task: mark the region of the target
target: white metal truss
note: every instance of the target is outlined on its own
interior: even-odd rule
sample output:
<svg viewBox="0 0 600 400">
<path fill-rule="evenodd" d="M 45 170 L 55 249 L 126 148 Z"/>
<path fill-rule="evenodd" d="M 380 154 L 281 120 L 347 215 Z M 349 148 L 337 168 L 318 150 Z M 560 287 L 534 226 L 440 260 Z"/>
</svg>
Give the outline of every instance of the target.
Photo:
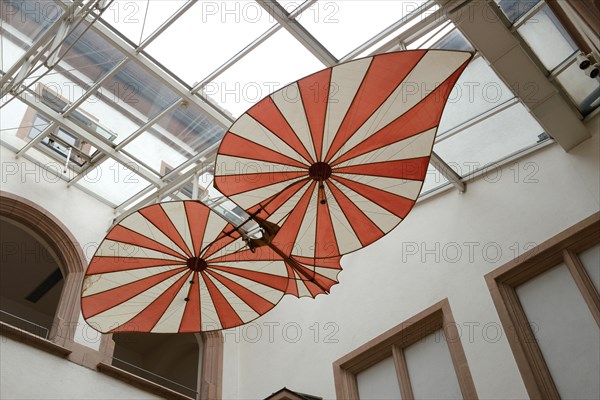
<svg viewBox="0 0 600 400">
<path fill-rule="evenodd" d="M 88 127 L 84 127 L 67 118 L 46 105 L 42 102 L 33 94 L 27 91 L 20 94 L 19 97 L 23 102 L 58 125 L 75 134 L 102 152 L 106 154 L 122 165 L 132 170 L 146 180 L 151 183 L 157 186 L 161 186 L 162 182 L 155 173 L 140 165 L 124 155 L 124 154 L 115 150 L 113 146 L 102 139 Z"/>
<path fill-rule="evenodd" d="M 65 40 L 68 36 L 75 28 L 80 23 L 97 8 L 101 14 L 106 7 L 105 1 L 91 1 L 84 3 L 80 0 L 71 2 L 67 5 L 60 3 L 64 8 L 64 12 L 32 45 L 19 59 L 16 63 L 11 66 L 3 75 L 0 79 L 0 97 L 4 97 L 9 92 L 16 94 L 24 89 L 20 87 L 24 81 L 43 64 L 50 70 L 60 61 L 59 53 Z"/>
<path fill-rule="evenodd" d="M 269 14 L 319 60 L 328 67 L 336 65 L 339 62 L 336 57 L 331 54 L 328 49 L 324 46 L 297 21 L 290 17 L 289 13 L 285 10 L 281 4 L 274 0 L 256 0 Z"/>
<path fill-rule="evenodd" d="M 17 155 L 23 155 L 56 127 L 61 126 L 78 135 L 100 151 L 68 185 L 75 184 L 89 169 L 110 158 L 132 169 L 152 184 L 116 207 L 116 212 L 121 213 L 153 202 L 167 196 L 172 196 L 189 182 L 196 182 L 198 174 L 208 169 L 219 144 L 215 144 L 206 151 L 194 156 L 162 178 L 121 151 L 125 145 L 148 129 L 163 115 L 184 103 L 195 108 L 226 131 L 234 120 L 228 114 L 201 96 L 201 89 L 282 28 L 289 32 L 318 59 L 328 66 L 353 59 L 368 51 L 372 55 L 398 48 L 439 27 L 450 19 L 492 64 L 492 68 L 507 82 L 498 63 L 502 56 L 489 54 L 488 35 L 479 33 L 482 37 L 477 37 L 480 27 L 473 25 L 478 22 L 457 20 L 451 11 L 466 4 L 474 4 L 466 0 L 430 0 L 411 13 L 402 18 L 350 52 L 339 61 L 294 18 L 317 0 L 307 0 L 290 14 L 275 0 L 256 0 L 259 4 L 279 22 L 191 89 L 183 84 L 171 74 L 155 65 L 144 53 L 144 49 L 195 4 L 195 0 L 189 0 L 138 46 L 134 47 L 111 29 L 100 22 L 94 22 L 89 28 L 123 54 L 124 59 L 74 103 L 70 104 L 61 114 L 34 99 L 32 93 L 24 93 L 18 97 L 51 120 L 51 125 L 19 151 Z M 107 141 L 91 129 L 77 124 L 69 115 L 90 96 L 94 94 L 106 80 L 113 76 L 128 62 L 134 62 L 180 97 L 165 110 L 147 122 L 122 143 L 115 145 Z M 17 85 L 5 85 L 12 82 L 17 83 L 32 70 L 32 65 L 65 40 L 59 40 L 71 9 L 83 9 L 80 1 L 56 1 L 66 11 L 0 79 L 4 90 L 14 89 Z M 462 193 L 466 190 L 466 182 L 446 162 L 433 152 L 431 159 L 432 165 Z M 564 101 L 555 90 L 537 104 L 531 104 L 521 99 L 537 120 L 542 112 L 547 112 L 548 102 Z M 578 125 L 574 132 L 557 133 L 540 122 L 544 128 L 566 148 L 582 138 Z M 110 0 L 89 1 L 86 5 L 94 4 L 100 12 L 107 7 Z M 90 7 L 85 15 L 89 21 L 97 19 L 99 12 Z M 459 132 L 476 122 L 454 129 L 442 138 Z M 505 108 L 500 107 L 476 119 L 487 118 Z M 505 40 L 505 33 L 511 29 L 501 22 L 503 30 L 500 38 Z M 520 43 L 503 48 L 502 40 L 499 47 L 509 52 Z M 538 65 L 533 64 L 548 84 L 552 85 L 539 69 Z M 525 48 L 522 53 L 530 57 L 532 52 Z M 441 5 L 435 13 L 429 13 L 437 4 Z M 51 58 L 47 62 L 50 67 L 57 61 Z M 571 111 L 569 122 L 577 114 Z M 476 1 L 490 7 L 485 0 Z M 518 20 L 521 24 L 529 15 Z M 383 41 L 375 50 L 369 50 Z M 553 116 L 541 115 L 548 120 Z M 563 109 L 570 110 L 565 102 Z"/>
</svg>

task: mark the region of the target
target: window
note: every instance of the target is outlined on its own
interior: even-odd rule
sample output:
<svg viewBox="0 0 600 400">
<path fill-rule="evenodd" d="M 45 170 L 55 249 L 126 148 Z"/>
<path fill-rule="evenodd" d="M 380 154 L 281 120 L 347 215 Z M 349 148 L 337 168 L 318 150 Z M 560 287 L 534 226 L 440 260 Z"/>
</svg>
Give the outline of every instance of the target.
<svg viewBox="0 0 600 400">
<path fill-rule="evenodd" d="M 161 397 L 184 400 L 189 399 L 222 399 L 223 357 L 224 338 L 220 331 L 197 334 L 154 334 L 130 332 L 105 335 L 110 343 L 112 354 L 97 365 L 98 371 L 142 388 Z"/>
<path fill-rule="evenodd" d="M 199 391 L 199 378 L 201 370 L 202 352 L 202 340 L 200 335 L 188 334 L 159 334 L 137 333 L 116 333 L 111 336 L 115 343 L 112 365 L 192 398 L 196 398 Z"/>
<path fill-rule="evenodd" d="M 600 297 L 598 290 L 600 283 L 600 213 L 596 214 L 556 236 L 515 260 L 486 275 L 486 279 L 505 330 L 516 334 L 507 336 L 529 395 L 533 398 L 600 398 L 600 383 L 598 379 L 600 372 Z"/>
<path fill-rule="evenodd" d="M 38 138 L 37 148 L 61 163 L 65 162 L 67 157 L 69 157 L 70 166 L 80 169 L 88 162 L 94 154 L 95 150 L 93 147 L 75 135 L 60 127 L 53 126 L 42 138 Z M 49 120 L 42 116 L 32 108 L 28 107 L 24 115 L 17 132 L 17 136 L 27 142 L 34 140 L 47 129 L 51 126 Z M 41 101 L 52 108 L 56 111 L 60 112 L 66 107 L 67 103 L 64 99 L 43 85 L 39 84 L 37 88 L 37 92 L 40 96 Z M 101 128 L 89 118 L 77 111 L 71 116 L 84 125 L 95 126 L 98 131 Z M 105 135 L 109 140 L 113 140 L 115 136 L 109 133 Z"/>
<path fill-rule="evenodd" d="M 364 399 L 407 399 L 420 398 L 453 399 L 460 398 L 477 399 L 477 394 L 468 367 L 457 329 L 447 300 L 443 300 L 372 340 L 334 363 L 334 373 L 337 399 L 357 398 Z"/>
</svg>

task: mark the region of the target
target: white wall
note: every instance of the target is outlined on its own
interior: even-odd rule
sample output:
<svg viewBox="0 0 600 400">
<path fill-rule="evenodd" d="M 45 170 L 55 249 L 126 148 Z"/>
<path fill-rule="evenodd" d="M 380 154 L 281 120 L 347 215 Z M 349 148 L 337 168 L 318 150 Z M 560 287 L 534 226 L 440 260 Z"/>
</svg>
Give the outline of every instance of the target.
<svg viewBox="0 0 600 400">
<path fill-rule="evenodd" d="M 600 117 L 587 123 L 594 132 L 593 137 L 567 154 L 556 143 L 469 184 L 465 195 L 452 191 L 419 203 L 403 223 L 383 239 L 342 259 L 344 270 L 340 275 L 340 284 L 333 287 L 331 294 L 315 299 L 298 299 L 287 296 L 269 313 L 247 326 L 225 332 L 225 350 L 238 347 L 240 361 L 226 358 L 225 370 L 234 368 L 228 363 L 239 362 L 237 393 L 227 391 L 237 377 L 224 375 L 224 398 L 262 398 L 283 387 L 327 398 L 335 398 L 332 363 L 369 340 L 442 299 L 448 297 L 454 317 L 462 332 L 462 342 L 478 394 L 481 399 L 522 399 L 528 397 L 483 276 L 527 250 L 531 245 L 541 243 L 600 209 Z M 335 334 L 326 339 L 325 335 L 335 330 Z M 303 336 L 295 338 L 300 328 Z M 317 325 L 320 336 L 315 337 Z M 457 257 L 457 248 L 463 253 Z"/>
<path fill-rule="evenodd" d="M 8 192 L 25 198 L 40 206 L 65 225 L 75 238 L 83 250 L 88 260 L 92 257 L 97 247 L 102 240 L 111 224 L 114 217 L 114 210 L 75 187 L 67 188 L 67 183 L 22 157 L 16 158 L 12 151 L 0 146 L 0 160 L 1 174 L 0 187 L 2 191 Z M 100 337 L 98 333 L 90 328 L 81 318 L 75 333 L 75 341 L 93 348 L 98 348 Z"/>
<path fill-rule="evenodd" d="M 104 374 L 82 367 L 67 360 L 6 337 L 0 336 L 0 389 L 0 397 L 4 399 L 105 399 L 121 399 L 125 400 L 142 399 L 155 399 L 160 398 Z"/>
<path fill-rule="evenodd" d="M 335 397 L 331 363 L 369 340 L 447 296 L 455 318 L 462 331 L 462 342 L 480 398 L 522 399 L 527 395 L 484 280 L 483 275 L 522 253 L 530 243 L 540 243 L 600 209 L 599 135 L 599 117 L 588 124 L 595 130 L 594 137 L 567 154 L 557 145 L 552 145 L 469 184 L 465 195 L 452 191 L 419 203 L 404 223 L 387 236 L 367 248 L 343 258 L 339 285 L 333 287 L 331 294 L 314 300 L 286 296 L 272 312 L 242 328 L 225 331 L 224 399 L 261 398 L 284 387 L 329 398 Z M 2 190 L 24 197 L 42 206 L 65 224 L 91 256 L 114 217 L 113 210 L 75 188 L 67 188 L 64 182 L 46 178 L 50 176 L 23 158 L 15 159 L 12 151 L 1 148 Z M 137 392 L 95 372 L 9 340 L 2 343 L 2 396 L 82 398 L 95 385 L 101 385 L 107 397 L 135 398 Z M 98 339 L 80 326 L 75 340 L 96 348 Z M 63 382 L 58 377 L 59 372 L 70 381 L 77 381 L 80 392 L 65 394 Z M 33 365 L 41 372 L 35 376 L 41 384 L 28 385 L 23 371 Z M 9 175 L 6 169 L 15 167 L 19 173 Z"/>
</svg>

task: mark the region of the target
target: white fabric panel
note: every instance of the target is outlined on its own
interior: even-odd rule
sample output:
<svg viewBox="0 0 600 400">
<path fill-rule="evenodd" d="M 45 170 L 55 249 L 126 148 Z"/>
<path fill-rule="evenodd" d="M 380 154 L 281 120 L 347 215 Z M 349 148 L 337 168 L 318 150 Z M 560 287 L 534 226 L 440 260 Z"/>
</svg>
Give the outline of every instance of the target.
<svg viewBox="0 0 600 400">
<path fill-rule="evenodd" d="M 404 354 L 408 369 L 410 381 L 415 399 L 462 399 L 462 396 L 447 344 L 441 329 L 416 343 L 404 349 Z"/>
<path fill-rule="evenodd" d="M 417 181 L 382 177 L 366 175 L 348 174 L 337 173 L 334 175 L 351 180 L 391 193 L 410 199 L 415 200 L 418 196 L 422 183 L 421 181 Z"/>
<path fill-rule="evenodd" d="M 288 86 L 272 94 L 271 97 L 290 126 L 307 150 L 313 161 L 317 161 L 309 126 L 297 82 L 294 82 Z"/>
<path fill-rule="evenodd" d="M 333 280 L 337 280 L 337 276 L 341 271 L 342 270 L 330 268 L 315 267 L 315 272 L 318 274 Z"/>
<path fill-rule="evenodd" d="M 402 115 L 421 101 L 444 81 L 470 57 L 470 53 L 465 53 L 438 51 L 429 51 L 420 61 L 404 80 L 380 107 L 356 132 L 344 145 L 337 154 L 342 154 L 352 148 Z"/>
<path fill-rule="evenodd" d="M 539 346 L 561 397 L 565 399 L 600 399 L 600 348 L 599 344 L 600 338 L 599 328 L 565 264 L 561 264 L 516 288 L 517 294 L 538 341 Z"/>
<path fill-rule="evenodd" d="M 276 163 L 233 156 L 223 155 L 219 155 L 219 163 L 226 166 L 222 172 L 226 172 L 222 175 L 251 175 L 261 173 L 272 173 L 296 171 L 305 171 L 308 176 L 308 166 L 304 169 L 298 167 Z"/>
<path fill-rule="evenodd" d="M 213 264 L 226 268 L 234 268 L 256 272 L 270 274 L 280 276 L 287 276 L 287 271 L 282 261 L 234 261 L 232 262 L 219 262 Z M 236 275 L 236 279 L 238 278 Z"/>
<path fill-rule="evenodd" d="M 230 131 L 245 139 L 252 141 L 261 146 L 269 148 L 298 161 L 305 163 L 304 159 L 292 148 L 257 121 L 247 114 L 244 114 L 231 126 Z M 217 163 L 216 167 L 217 171 L 216 175 L 222 175 L 227 174 L 227 171 L 222 171 Z"/>
<path fill-rule="evenodd" d="M 158 333 L 170 333 L 178 331 L 187 303 L 184 299 L 188 296 L 190 289 L 189 279 L 194 275 L 190 273 L 188 277 L 182 286 L 165 312 L 154 327 L 151 332 Z M 193 284 L 197 287 L 197 282 Z M 191 272 L 189 269 L 187 272 Z"/>
<path fill-rule="evenodd" d="M 316 232 L 317 207 L 319 206 L 317 198 L 318 192 L 318 185 L 315 185 L 311 196 L 309 202 L 304 218 L 301 223 L 295 243 L 290 243 L 289 246 L 294 246 L 294 254 L 309 257 L 314 257 Z"/>
<path fill-rule="evenodd" d="M 271 222 L 278 223 L 282 227 L 283 222 L 280 223 L 284 218 L 288 216 L 297 204 L 300 199 L 309 188 L 313 181 L 307 181 L 307 183 L 283 204 L 267 219 Z"/>
<path fill-rule="evenodd" d="M 588 275 L 594 284 L 596 288 L 596 290 L 600 292 L 600 244 L 593 247 L 578 254 L 579 257 Z"/>
<path fill-rule="evenodd" d="M 243 209 L 247 209 L 279 193 L 289 186 L 307 177 L 299 177 L 297 178 L 256 189 L 236 195 L 230 196 L 230 199 Z"/>
<path fill-rule="evenodd" d="M 145 258 L 164 259 L 166 265 L 171 261 L 177 263 L 185 263 L 185 261 L 179 258 L 161 252 L 137 246 L 105 239 L 101 244 L 94 256 L 127 258 Z"/>
<path fill-rule="evenodd" d="M 272 303 L 275 304 L 280 300 L 283 295 L 283 292 L 262 284 L 231 273 L 215 270 L 211 270 L 211 272 L 221 275 L 241 285 Z M 278 264 L 284 264 L 281 262 L 275 262 Z"/>
<path fill-rule="evenodd" d="M 366 198 L 349 188 L 339 183 L 332 181 L 331 183 L 335 185 L 340 191 L 348 197 L 350 201 L 354 204 L 376 225 L 385 233 L 388 232 L 396 226 L 401 220 L 400 218 L 386 210 L 370 200 Z"/>
<path fill-rule="evenodd" d="M 310 292 L 300 277 L 298 278 L 300 279 L 296 280 L 296 284 L 298 289 L 298 297 L 312 297 L 311 293 Z"/>
<path fill-rule="evenodd" d="M 357 237 L 348 221 L 327 185 L 325 185 L 325 191 L 332 223 L 339 248 L 340 254 L 344 254 L 355 249 L 362 247 L 362 245 Z"/>
<path fill-rule="evenodd" d="M 166 246 L 167 247 L 179 253 L 184 254 L 180 248 L 164 234 L 150 222 L 138 212 L 135 212 L 124 219 L 118 224 L 138 233 Z"/>
<path fill-rule="evenodd" d="M 163 209 L 173 224 L 176 228 L 186 244 L 191 255 L 194 253 L 194 249 L 190 231 L 188 224 L 187 215 L 183 202 L 178 201 L 176 202 L 169 202 L 161 203 L 160 205 Z"/>
<path fill-rule="evenodd" d="M 154 286 L 125 302 L 88 319 L 87 322 L 91 325 L 97 324 L 103 332 L 114 329 L 132 319 L 143 310 L 182 276 L 189 271 L 185 270 L 162 282 Z"/>
<path fill-rule="evenodd" d="M 144 268 L 133 270 L 129 270 L 93 275 L 89 275 L 84 278 L 83 291 L 83 296 L 88 296 L 118 287 L 136 281 L 171 270 L 184 267 L 182 265 L 177 265 L 173 266 L 164 266 Z"/>
<path fill-rule="evenodd" d="M 356 377 L 358 387 L 359 397 L 362 400 L 390 400 L 401 399 L 400 389 L 393 358 L 390 357 L 382 361 L 357 374 Z"/>
<path fill-rule="evenodd" d="M 203 249 L 213 242 L 221 233 L 227 224 L 227 221 L 220 216 L 214 212 L 210 212 L 206 225 L 204 235 L 202 241 L 202 247 L 203 251 L 206 251 Z M 198 227 L 198 229 L 202 229 L 202 227 Z"/>
<path fill-rule="evenodd" d="M 202 330 L 211 330 L 220 329 L 222 326 L 219 319 L 213 302 L 203 277 L 199 275 L 199 283 L 198 287 L 200 291 L 200 297 L 201 327 Z"/>
<path fill-rule="evenodd" d="M 335 166 L 336 168 L 373 163 L 377 162 L 399 160 L 412 158 L 429 156 L 431 153 L 432 146 L 436 133 L 436 127 L 422 133 L 405 139 L 385 147 L 381 149 L 377 149 L 341 163 Z"/>
<path fill-rule="evenodd" d="M 249 306 L 235 294 L 225 286 L 217 280 L 211 276 L 207 274 L 206 276 L 208 277 L 222 294 L 229 304 L 230 304 L 242 321 L 246 322 L 257 318 L 259 315 Z"/>
<path fill-rule="evenodd" d="M 335 66 L 332 70 L 331 77 L 331 86 L 329 95 L 327 112 L 326 116 L 323 141 L 323 157 L 325 156 L 356 94 L 372 60 L 372 57 Z"/>
</svg>

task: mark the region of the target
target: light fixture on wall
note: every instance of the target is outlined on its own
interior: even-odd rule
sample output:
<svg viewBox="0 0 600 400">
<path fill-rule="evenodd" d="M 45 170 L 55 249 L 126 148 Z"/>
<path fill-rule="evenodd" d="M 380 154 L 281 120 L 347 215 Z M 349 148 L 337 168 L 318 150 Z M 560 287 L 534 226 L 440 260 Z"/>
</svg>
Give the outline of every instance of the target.
<svg viewBox="0 0 600 400">
<path fill-rule="evenodd" d="M 580 53 L 577 57 L 577 63 L 579 68 L 584 71 L 587 76 L 593 79 L 597 78 L 600 72 L 598 63 L 593 64 L 591 58 L 591 54 L 587 55 Z"/>
</svg>

